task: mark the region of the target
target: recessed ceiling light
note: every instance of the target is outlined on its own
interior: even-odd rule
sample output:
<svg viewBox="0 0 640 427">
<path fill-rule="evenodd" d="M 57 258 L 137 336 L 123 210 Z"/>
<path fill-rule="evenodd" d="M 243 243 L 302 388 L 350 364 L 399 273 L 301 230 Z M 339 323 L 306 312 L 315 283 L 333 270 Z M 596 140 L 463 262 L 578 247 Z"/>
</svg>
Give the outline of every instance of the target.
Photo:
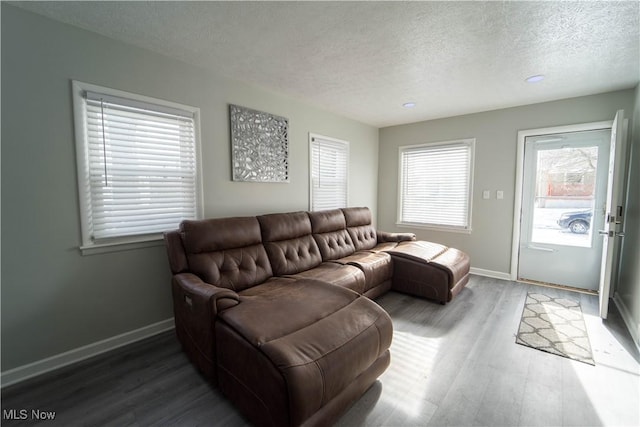
<svg viewBox="0 0 640 427">
<path fill-rule="evenodd" d="M 536 83 L 541 81 L 544 80 L 545 76 L 543 75 L 534 75 L 525 79 L 526 82 L 531 83 Z"/>
<path fill-rule="evenodd" d="M 408 102 L 403 104 L 403 107 L 408 108 L 413 108 L 417 105 L 416 104 L 415 102 Z"/>
</svg>

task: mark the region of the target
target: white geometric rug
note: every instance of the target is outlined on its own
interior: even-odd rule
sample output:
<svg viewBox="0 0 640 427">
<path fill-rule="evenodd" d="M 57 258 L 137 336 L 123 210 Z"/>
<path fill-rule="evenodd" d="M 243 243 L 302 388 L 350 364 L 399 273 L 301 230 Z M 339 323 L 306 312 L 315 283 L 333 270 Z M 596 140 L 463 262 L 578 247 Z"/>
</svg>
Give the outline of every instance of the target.
<svg viewBox="0 0 640 427">
<path fill-rule="evenodd" d="M 585 323 L 579 302 L 564 298 L 554 298 L 538 293 L 528 293 L 526 299 L 518 332 L 516 336 L 516 343 L 527 346 L 546 352 L 590 364 L 595 365 Z"/>
</svg>

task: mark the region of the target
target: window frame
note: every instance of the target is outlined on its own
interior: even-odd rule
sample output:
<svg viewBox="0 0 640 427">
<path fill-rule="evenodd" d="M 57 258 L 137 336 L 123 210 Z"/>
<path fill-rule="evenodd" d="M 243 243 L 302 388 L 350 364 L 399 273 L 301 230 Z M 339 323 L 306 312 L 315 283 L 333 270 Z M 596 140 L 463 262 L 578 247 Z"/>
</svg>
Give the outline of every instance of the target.
<svg viewBox="0 0 640 427">
<path fill-rule="evenodd" d="M 475 153 L 475 138 L 465 138 L 445 141 L 431 142 L 419 144 L 400 146 L 398 148 L 398 188 L 396 225 L 400 227 L 407 227 L 467 234 L 471 234 L 472 230 L 472 215 L 473 193 L 474 175 Z M 446 146 L 463 146 L 468 147 L 469 151 L 468 177 L 467 212 L 467 224 L 463 226 L 455 226 L 451 225 L 404 221 L 402 216 L 403 210 L 403 180 L 404 174 L 403 155 L 405 151 L 423 148 L 431 148 Z"/>
<path fill-rule="evenodd" d="M 313 211 L 314 200 L 313 199 L 314 193 L 313 172 L 314 168 L 313 159 L 313 150 L 314 138 L 331 142 L 337 144 L 341 144 L 345 146 L 346 155 L 345 170 L 345 207 L 347 207 L 349 203 L 349 195 L 350 149 L 350 145 L 349 141 L 343 140 L 314 133 L 309 133 L 309 210 Z"/>
<path fill-rule="evenodd" d="M 106 96 L 119 98 L 136 103 L 151 104 L 159 107 L 159 112 L 163 109 L 181 110 L 193 114 L 194 128 L 194 149 L 196 177 L 195 184 L 196 219 L 203 218 L 203 201 L 200 124 L 200 109 L 195 107 L 93 84 L 72 80 L 72 97 L 74 120 L 74 130 L 76 154 L 77 177 L 81 231 L 81 244 L 79 248 L 83 255 L 88 255 L 134 249 L 162 245 L 163 232 L 156 232 L 145 234 L 129 236 L 121 236 L 101 239 L 97 242 L 92 239 L 91 218 L 91 202 L 90 191 L 82 191 L 90 185 L 87 179 L 90 174 L 88 151 L 89 151 L 87 116 L 87 105 L 86 92 L 93 92 L 102 94 Z"/>
</svg>

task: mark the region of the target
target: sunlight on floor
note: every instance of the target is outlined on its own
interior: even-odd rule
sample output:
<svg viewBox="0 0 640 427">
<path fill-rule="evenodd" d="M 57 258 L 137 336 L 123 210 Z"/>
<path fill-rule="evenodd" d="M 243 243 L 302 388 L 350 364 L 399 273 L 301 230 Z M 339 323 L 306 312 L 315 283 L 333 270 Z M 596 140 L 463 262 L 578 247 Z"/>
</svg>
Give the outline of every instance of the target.
<svg viewBox="0 0 640 427">
<path fill-rule="evenodd" d="M 595 315 L 585 315 L 585 322 L 589 331 L 596 365 L 595 367 L 586 366 L 580 363 L 573 363 L 566 365 L 578 379 L 603 425 L 640 425 L 640 408 L 638 404 L 640 400 L 640 365 L 599 317 Z M 611 399 L 611 389 L 597 386 L 602 383 L 602 378 L 606 378 L 608 383 L 614 388 L 619 395 L 623 395 L 625 399 Z M 638 408 L 635 414 L 629 413 L 628 409 L 630 404 Z"/>
<path fill-rule="evenodd" d="M 393 404 L 396 410 L 402 411 L 408 419 L 415 419 L 421 416 L 424 408 L 427 389 L 427 380 L 432 373 L 440 345 L 440 338 L 431 338 L 418 336 L 407 332 L 395 331 L 391 348 L 392 359 L 390 367 L 381 378 L 383 385 L 383 393 L 380 400 L 385 401 L 385 396 L 389 396 L 389 403 Z"/>
</svg>

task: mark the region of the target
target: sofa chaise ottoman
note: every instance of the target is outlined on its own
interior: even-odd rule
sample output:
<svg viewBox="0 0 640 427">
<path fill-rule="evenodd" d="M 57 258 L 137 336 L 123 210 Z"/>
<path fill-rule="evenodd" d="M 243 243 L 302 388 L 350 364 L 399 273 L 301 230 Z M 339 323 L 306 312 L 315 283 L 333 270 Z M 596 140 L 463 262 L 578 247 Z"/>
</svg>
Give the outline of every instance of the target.
<svg viewBox="0 0 640 427">
<path fill-rule="evenodd" d="M 388 251 L 393 260 L 395 273 L 393 277 L 392 289 L 401 292 L 437 301 L 444 305 L 462 290 L 469 280 L 470 262 L 468 255 L 460 250 L 431 242 L 418 241 L 400 243 Z"/>
</svg>

